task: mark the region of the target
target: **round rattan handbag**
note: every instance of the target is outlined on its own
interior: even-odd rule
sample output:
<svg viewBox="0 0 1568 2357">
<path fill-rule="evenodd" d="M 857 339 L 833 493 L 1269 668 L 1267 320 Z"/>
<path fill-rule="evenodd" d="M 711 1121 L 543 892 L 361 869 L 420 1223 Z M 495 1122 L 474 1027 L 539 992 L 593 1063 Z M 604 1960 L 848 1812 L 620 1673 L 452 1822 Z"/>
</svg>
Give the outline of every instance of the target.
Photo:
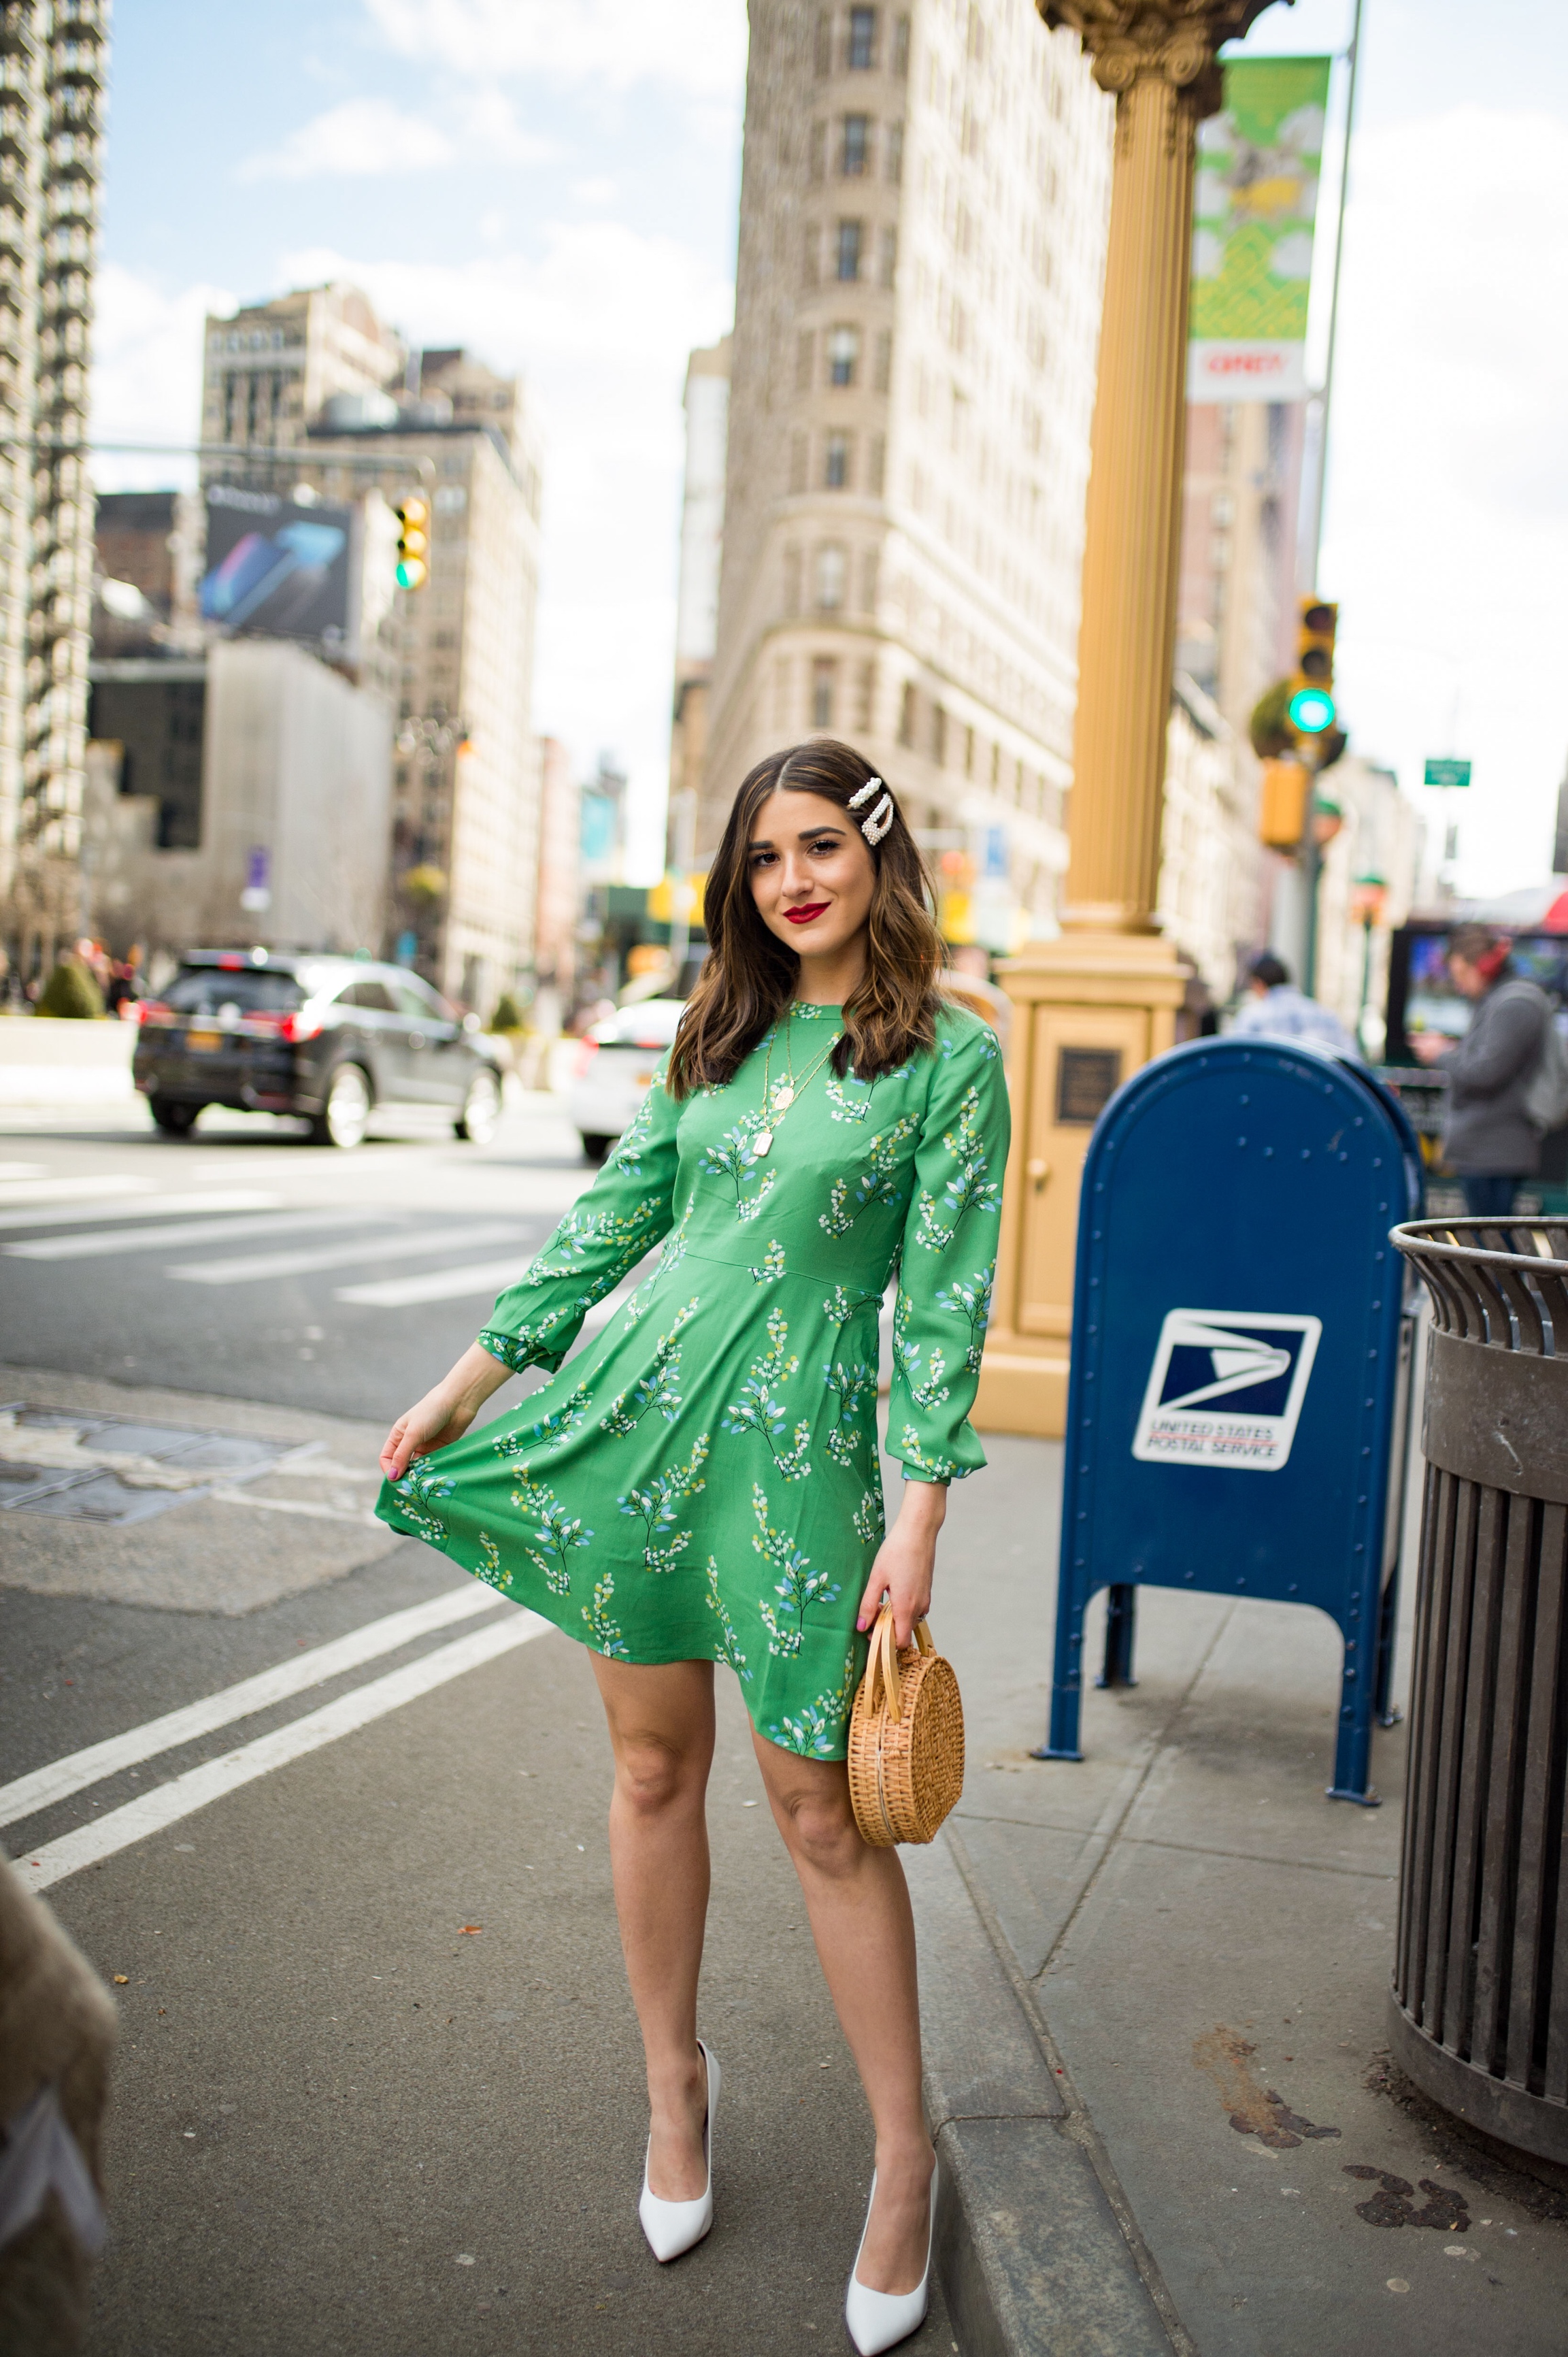
<svg viewBox="0 0 1568 2357">
<path fill-rule="evenodd" d="M 917 1622 L 915 1646 L 897 1648 L 892 1609 L 883 1608 L 873 1633 L 867 1667 L 854 1700 L 849 1731 L 847 1759 L 852 1802 L 859 1831 L 871 1846 L 929 1843 L 961 1795 L 964 1773 L 964 1737 L 961 1699 L 952 1665 L 936 1652 L 925 1620 Z"/>
</svg>

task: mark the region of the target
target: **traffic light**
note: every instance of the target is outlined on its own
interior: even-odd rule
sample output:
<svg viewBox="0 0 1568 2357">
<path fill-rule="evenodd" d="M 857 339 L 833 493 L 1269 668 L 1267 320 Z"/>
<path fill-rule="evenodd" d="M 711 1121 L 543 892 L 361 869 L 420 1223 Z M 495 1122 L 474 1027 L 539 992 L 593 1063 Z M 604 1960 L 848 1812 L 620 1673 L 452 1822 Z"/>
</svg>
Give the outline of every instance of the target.
<svg viewBox="0 0 1568 2357">
<path fill-rule="evenodd" d="M 1338 606 L 1312 597 L 1301 600 L 1299 610 L 1296 664 L 1288 710 L 1290 724 L 1299 736 L 1318 737 L 1334 727 L 1337 714 L 1333 692 L 1334 659 Z"/>
<path fill-rule="evenodd" d="M 393 509 L 399 530 L 395 578 L 399 587 L 413 590 L 424 587 L 429 578 L 429 505 L 424 498 L 409 496 Z"/>
</svg>

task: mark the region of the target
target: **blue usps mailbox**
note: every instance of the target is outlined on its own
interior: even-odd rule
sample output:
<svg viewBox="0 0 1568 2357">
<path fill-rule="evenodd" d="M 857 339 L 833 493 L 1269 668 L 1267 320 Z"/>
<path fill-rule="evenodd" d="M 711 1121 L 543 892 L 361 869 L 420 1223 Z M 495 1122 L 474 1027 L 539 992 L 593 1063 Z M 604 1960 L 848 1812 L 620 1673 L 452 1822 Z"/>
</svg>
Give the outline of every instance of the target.
<svg viewBox="0 0 1568 2357">
<path fill-rule="evenodd" d="M 1079 1227 L 1051 1729 L 1037 1757 L 1078 1760 L 1084 1620 L 1093 1593 L 1112 1588 L 1106 1677 L 1131 1677 L 1133 1598 L 1139 1584 L 1219 1592 L 1317 1606 L 1338 1624 L 1346 1649 L 1332 1797 L 1375 1803 L 1369 1781 L 1373 1710 L 1385 1710 L 1391 1666 L 1402 1483 L 1390 1471 L 1408 1399 L 1411 1328 L 1402 1312 L 1403 1278 L 1388 1231 L 1421 1209 L 1421 1168 L 1415 1138 L 1400 1107 L 1359 1066 L 1294 1044 L 1234 1039 L 1192 1042 L 1144 1067 L 1112 1099 L 1101 1118 L 1084 1166 Z"/>
</svg>

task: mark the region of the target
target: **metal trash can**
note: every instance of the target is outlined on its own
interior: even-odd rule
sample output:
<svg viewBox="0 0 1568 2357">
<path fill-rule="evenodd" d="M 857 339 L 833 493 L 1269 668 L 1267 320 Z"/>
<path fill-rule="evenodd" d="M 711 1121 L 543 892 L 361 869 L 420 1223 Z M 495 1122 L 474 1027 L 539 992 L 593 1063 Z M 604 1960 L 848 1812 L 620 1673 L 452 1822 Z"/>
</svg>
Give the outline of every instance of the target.
<svg viewBox="0 0 1568 2357">
<path fill-rule="evenodd" d="M 1427 1462 L 1422 1525 L 1396 1960 L 1390 2007 L 1391 2047 L 1397 2062 L 1428 2096 L 1486 2132 L 1533 2154 L 1568 2164 L 1568 1858 L 1563 1805 L 1568 1752 L 1568 1220 L 1420 1220 L 1394 1229 L 1391 1239 L 1423 1277 L 1433 1301 L 1423 1444 Z"/>
</svg>

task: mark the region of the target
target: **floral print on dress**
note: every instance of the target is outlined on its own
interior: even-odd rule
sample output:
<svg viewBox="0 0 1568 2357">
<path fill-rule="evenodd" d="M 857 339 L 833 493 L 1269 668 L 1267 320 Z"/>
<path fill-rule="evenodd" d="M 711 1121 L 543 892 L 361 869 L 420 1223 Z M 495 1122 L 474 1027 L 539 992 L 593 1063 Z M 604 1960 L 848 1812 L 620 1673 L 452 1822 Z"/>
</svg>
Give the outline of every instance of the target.
<svg viewBox="0 0 1568 2357">
<path fill-rule="evenodd" d="M 777 1306 L 768 1314 L 766 1329 L 770 1349 L 753 1362 L 738 1400 L 727 1407 L 723 1428 L 733 1435 L 757 1434 L 765 1440 L 779 1472 L 787 1482 L 802 1480 L 811 1472 L 809 1455 L 811 1429 L 808 1419 L 796 1424 L 791 1448 L 783 1450 L 777 1445 L 786 1427 L 789 1411 L 776 1389 L 796 1372 L 800 1363 L 797 1355 L 786 1356 L 789 1327 Z"/>
<path fill-rule="evenodd" d="M 752 1498 L 757 1530 L 751 1542 L 754 1548 L 779 1575 L 774 1592 L 796 1620 L 793 1628 L 784 1625 L 779 1615 L 765 1598 L 757 1603 L 758 1615 L 769 1634 L 768 1652 L 791 1658 L 799 1654 L 803 1641 L 806 1612 L 811 1607 L 834 1601 L 842 1589 L 826 1570 L 816 1570 L 789 1534 L 770 1524 L 768 1499 L 760 1485 L 753 1484 Z"/>
<path fill-rule="evenodd" d="M 853 1643 L 846 1651 L 843 1670 L 837 1684 L 785 1714 L 768 1729 L 776 1743 L 801 1756 L 832 1759 L 843 1756 L 845 1731 L 853 1708 L 855 1677 L 856 1652 Z"/>
<path fill-rule="evenodd" d="M 643 1522 L 645 1535 L 642 1561 L 647 1568 L 659 1574 L 671 1571 L 694 1535 L 689 1529 L 660 1544 L 661 1534 L 674 1525 L 681 1501 L 702 1491 L 707 1485 L 700 1471 L 710 1451 L 710 1435 L 700 1434 L 686 1464 L 669 1467 L 651 1480 L 645 1488 L 633 1488 L 618 1501 L 622 1514 Z"/>
</svg>

